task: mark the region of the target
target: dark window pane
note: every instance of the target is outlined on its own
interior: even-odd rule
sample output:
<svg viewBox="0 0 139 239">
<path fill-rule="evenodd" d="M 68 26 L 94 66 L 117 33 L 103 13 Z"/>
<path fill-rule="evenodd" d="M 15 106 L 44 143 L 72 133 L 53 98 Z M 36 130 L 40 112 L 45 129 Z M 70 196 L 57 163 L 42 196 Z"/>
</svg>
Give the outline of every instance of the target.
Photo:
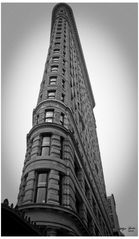
<svg viewBox="0 0 139 239">
<path fill-rule="evenodd" d="M 65 114 L 61 113 L 60 118 L 60 124 L 62 124 L 63 126 L 64 122 L 64 115 Z"/>
</svg>

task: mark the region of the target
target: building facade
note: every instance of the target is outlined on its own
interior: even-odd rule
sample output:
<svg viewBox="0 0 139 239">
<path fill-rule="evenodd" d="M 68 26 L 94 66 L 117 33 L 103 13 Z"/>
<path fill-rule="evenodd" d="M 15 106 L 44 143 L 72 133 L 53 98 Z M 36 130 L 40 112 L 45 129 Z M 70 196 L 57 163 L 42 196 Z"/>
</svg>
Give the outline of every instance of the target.
<svg viewBox="0 0 139 239">
<path fill-rule="evenodd" d="M 27 148 L 21 181 L 18 198 L 18 207 L 20 211 L 24 211 L 25 215 L 29 216 L 36 224 L 40 226 L 45 235 L 58 236 L 94 236 L 109 236 L 113 235 L 113 229 L 109 214 L 108 204 L 102 167 L 96 129 L 96 124 L 93 110 L 95 103 L 87 71 L 79 38 L 73 14 L 71 9 L 67 4 L 61 3 L 55 6 L 53 10 L 52 17 L 50 44 L 37 104 L 36 108 L 33 111 L 33 126 L 27 136 Z"/>
<path fill-rule="evenodd" d="M 109 214 L 111 220 L 113 231 L 114 236 L 120 236 L 122 235 L 119 228 L 120 228 L 119 223 L 118 217 L 116 211 L 116 205 L 113 193 L 112 195 L 108 197 Z"/>
</svg>

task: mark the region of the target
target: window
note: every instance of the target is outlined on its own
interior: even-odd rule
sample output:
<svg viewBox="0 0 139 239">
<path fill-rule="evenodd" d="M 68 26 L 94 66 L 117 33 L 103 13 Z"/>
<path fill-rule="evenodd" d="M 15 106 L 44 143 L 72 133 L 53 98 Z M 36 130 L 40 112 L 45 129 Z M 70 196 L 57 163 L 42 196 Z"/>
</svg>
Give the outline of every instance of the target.
<svg viewBox="0 0 139 239">
<path fill-rule="evenodd" d="M 39 122 L 39 113 L 36 117 L 36 124 L 40 123 Z"/>
<path fill-rule="evenodd" d="M 60 40 L 62 38 L 58 36 L 57 35 L 55 39 L 58 40 Z"/>
<path fill-rule="evenodd" d="M 54 76 L 50 77 L 49 85 L 50 84 L 51 85 L 55 85 L 57 80 L 57 77 L 55 76 Z"/>
<path fill-rule="evenodd" d="M 51 137 L 50 135 L 45 135 L 42 137 L 41 148 L 41 156 L 45 156 L 50 155 L 50 151 Z"/>
<path fill-rule="evenodd" d="M 59 57 L 56 56 L 52 58 L 53 62 L 58 62 L 59 61 Z"/>
<path fill-rule="evenodd" d="M 66 49 L 66 45 L 64 43 L 63 48 L 64 52 Z"/>
<path fill-rule="evenodd" d="M 54 112 L 54 110 L 47 110 L 45 113 L 45 122 L 53 122 Z"/>
<path fill-rule="evenodd" d="M 40 93 L 40 101 L 42 98 L 42 93 Z"/>
<path fill-rule="evenodd" d="M 37 175 L 37 180 L 36 191 L 36 195 L 35 202 L 38 203 L 46 203 L 47 201 L 47 195 L 48 179 L 48 173 L 46 172 L 39 172 Z"/>
<path fill-rule="evenodd" d="M 58 42 L 57 41 L 54 45 L 54 46 L 59 48 L 60 47 L 60 43 Z"/>
<path fill-rule="evenodd" d="M 63 59 L 63 66 L 65 66 L 65 59 Z"/>
<path fill-rule="evenodd" d="M 62 74 L 65 75 L 65 69 L 62 69 Z"/>
<path fill-rule="evenodd" d="M 48 91 L 48 99 L 54 99 L 55 97 L 55 91 Z"/>
<path fill-rule="evenodd" d="M 54 53 L 59 53 L 60 51 L 60 49 L 54 49 Z"/>
<path fill-rule="evenodd" d="M 62 33 L 60 32 L 55 33 L 58 35 L 59 35 Z"/>
<path fill-rule="evenodd" d="M 78 109 L 80 109 L 80 105 L 78 101 Z"/>
<path fill-rule="evenodd" d="M 62 93 L 61 97 L 61 101 L 64 102 L 64 97 L 65 97 L 63 93 Z"/>
<path fill-rule="evenodd" d="M 64 125 L 64 115 L 65 114 L 61 113 L 60 118 L 60 124 L 63 125 Z"/>
<path fill-rule="evenodd" d="M 62 86 L 64 89 L 65 85 L 65 81 L 66 80 L 62 79 Z"/>
<path fill-rule="evenodd" d="M 55 66 L 51 66 L 51 72 L 57 72 L 58 70 L 58 66 L 56 64 Z"/>
</svg>

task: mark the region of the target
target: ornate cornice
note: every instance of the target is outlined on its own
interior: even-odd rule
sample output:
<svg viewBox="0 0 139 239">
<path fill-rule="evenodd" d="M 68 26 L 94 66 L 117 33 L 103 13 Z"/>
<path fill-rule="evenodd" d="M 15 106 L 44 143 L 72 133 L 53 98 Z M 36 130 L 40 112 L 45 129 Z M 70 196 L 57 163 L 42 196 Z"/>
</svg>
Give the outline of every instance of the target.
<svg viewBox="0 0 139 239">
<path fill-rule="evenodd" d="M 78 213 L 73 212 L 71 209 L 63 207 L 57 205 L 53 205 L 47 204 L 48 205 L 36 204 L 25 204 L 27 205 L 23 205 L 19 206 L 19 210 L 24 210 L 29 211 L 30 209 L 43 210 L 45 212 L 55 212 L 57 214 L 63 214 L 63 216 L 71 218 L 71 220 L 73 220 L 76 225 L 77 223 L 84 236 L 89 236 L 88 230 L 86 226 L 77 214 Z"/>
</svg>

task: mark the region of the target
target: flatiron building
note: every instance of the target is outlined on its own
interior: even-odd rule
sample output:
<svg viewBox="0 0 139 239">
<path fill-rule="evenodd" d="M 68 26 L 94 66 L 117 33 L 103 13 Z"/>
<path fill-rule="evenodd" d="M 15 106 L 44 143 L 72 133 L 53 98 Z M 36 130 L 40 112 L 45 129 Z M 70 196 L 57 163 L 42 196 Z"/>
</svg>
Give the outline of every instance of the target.
<svg viewBox="0 0 139 239">
<path fill-rule="evenodd" d="M 18 198 L 18 209 L 38 225 L 43 233 L 48 236 L 109 236 L 113 235 L 112 224 L 109 215 L 109 211 L 104 179 L 102 166 L 96 130 L 96 123 L 93 110 L 95 103 L 79 38 L 72 10 L 67 4 L 61 3 L 55 6 L 52 13 L 50 44 L 37 103 L 36 107 L 33 111 L 33 124 L 31 129 L 27 136 L 27 147 Z"/>
</svg>

